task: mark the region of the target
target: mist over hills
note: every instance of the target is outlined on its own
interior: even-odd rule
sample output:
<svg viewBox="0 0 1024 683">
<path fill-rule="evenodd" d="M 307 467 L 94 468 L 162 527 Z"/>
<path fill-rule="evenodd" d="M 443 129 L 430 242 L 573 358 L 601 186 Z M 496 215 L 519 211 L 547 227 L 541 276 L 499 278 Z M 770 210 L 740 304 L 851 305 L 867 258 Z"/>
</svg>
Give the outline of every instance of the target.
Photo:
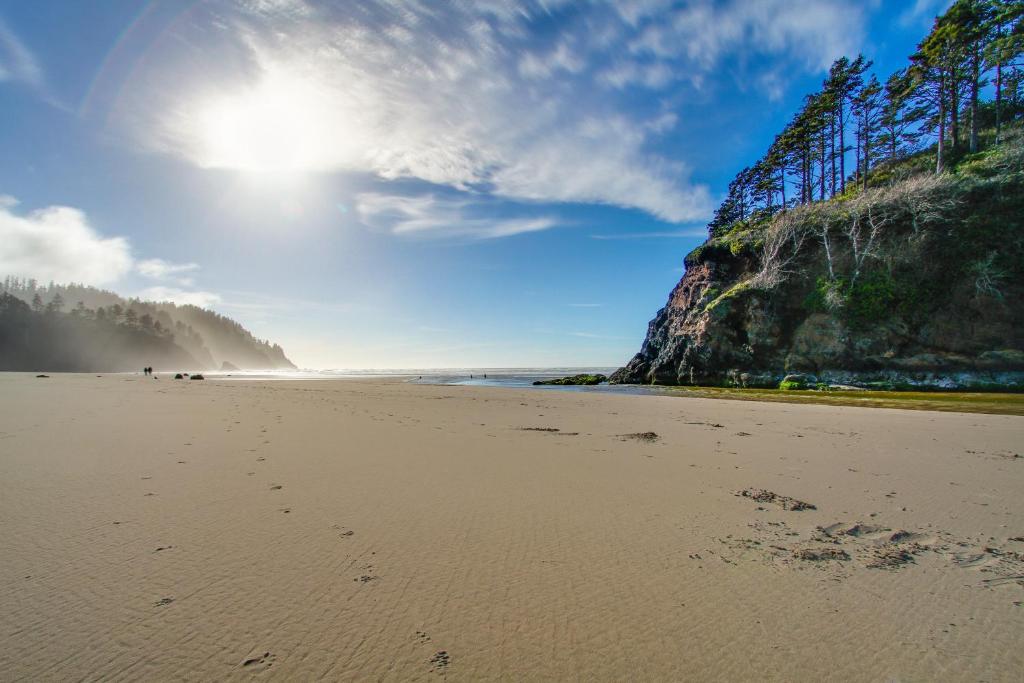
<svg viewBox="0 0 1024 683">
<path fill-rule="evenodd" d="M 113 292 L 79 284 L 40 284 L 34 280 L 8 277 L 0 284 L 0 370 L 89 372 L 136 370 L 149 365 L 158 370 L 265 369 L 295 369 L 280 346 L 257 338 L 236 321 L 198 306 L 127 299 Z"/>
</svg>

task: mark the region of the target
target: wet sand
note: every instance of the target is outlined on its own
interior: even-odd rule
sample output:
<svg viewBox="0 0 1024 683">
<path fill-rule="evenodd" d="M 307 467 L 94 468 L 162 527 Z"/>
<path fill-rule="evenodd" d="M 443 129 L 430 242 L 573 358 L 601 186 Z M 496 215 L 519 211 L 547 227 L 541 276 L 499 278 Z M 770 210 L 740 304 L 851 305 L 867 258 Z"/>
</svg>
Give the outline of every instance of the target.
<svg viewBox="0 0 1024 683">
<path fill-rule="evenodd" d="M 47 379 L 4 373 L 0 378 L 0 674 L 2 680 L 246 680 L 255 676 L 283 680 L 1022 680 L 1024 648 L 1024 417 L 575 392 L 416 385 L 395 381 L 179 381 L 119 376 L 55 375 Z"/>
</svg>

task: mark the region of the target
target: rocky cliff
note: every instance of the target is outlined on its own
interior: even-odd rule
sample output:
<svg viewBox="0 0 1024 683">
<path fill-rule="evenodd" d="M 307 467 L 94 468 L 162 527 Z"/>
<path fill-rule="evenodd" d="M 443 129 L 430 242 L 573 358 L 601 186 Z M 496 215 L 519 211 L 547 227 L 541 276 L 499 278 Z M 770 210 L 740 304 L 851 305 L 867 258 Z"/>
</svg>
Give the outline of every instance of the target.
<svg viewBox="0 0 1024 683">
<path fill-rule="evenodd" d="M 650 325 L 640 353 L 610 378 L 613 383 L 637 383 L 774 387 L 791 375 L 787 386 L 822 383 L 887 388 L 1024 388 L 1024 149 L 1019 131 L 998 147 L 962 158 L 953 169 L 939 176 L 928 172 L 927 154 L 875 171 L 866 190 L 853 190 L 830 201 L 758 215 L 720 229 L 685 259 L 686 272 Z"/>
</svg>

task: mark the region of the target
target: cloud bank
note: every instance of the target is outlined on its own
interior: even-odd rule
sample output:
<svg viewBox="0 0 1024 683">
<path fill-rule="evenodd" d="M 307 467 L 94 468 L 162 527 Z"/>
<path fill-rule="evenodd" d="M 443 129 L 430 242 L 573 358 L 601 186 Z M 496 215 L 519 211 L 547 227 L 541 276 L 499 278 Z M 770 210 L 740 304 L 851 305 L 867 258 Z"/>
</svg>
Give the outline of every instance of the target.
<svg viewBox="0 0 1024 683">
<path fill-rule="evenodd" d="M 116 282 L 132 270 L 133 260 L 128 241 L 121 237 L 106 238 L 98 234 L 89 224 L 83 212 L 71 207 L 53 206 L 19 215 L 14 211 L 18 202 L 5 196 L 0 203 L 0 271 L 7 275 L 35 278 L 44 281 L 77 282 L 95 285 L 104 285 Z"/>
</svg>

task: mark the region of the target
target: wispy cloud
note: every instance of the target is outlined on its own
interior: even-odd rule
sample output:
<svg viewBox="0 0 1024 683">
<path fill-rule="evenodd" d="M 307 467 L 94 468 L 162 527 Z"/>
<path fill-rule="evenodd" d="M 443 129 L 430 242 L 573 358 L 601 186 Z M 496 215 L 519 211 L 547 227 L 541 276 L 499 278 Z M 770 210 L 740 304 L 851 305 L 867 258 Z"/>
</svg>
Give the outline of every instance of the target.
<svg viewBox="0 0 1024 683">
<path fill-rule="evenodd" d="M 232 6 L 210 3 L 198 9 L 216 13 L 222 33 L 181 37 L 179 53 L 167 52 L 127 84 L 119 113 L 141 145 L 182 157 L 200 167 L 324 172 L 355 171 L 387 179 L 414 178 L 441 185 L 519 200 L 598 203 L 639 209 L 669 221 L 703 220 L 712 206 L 708 188 L 690 181 L 686 163 L 659 155 L 654 143 L 665 130 L 663 111 L 632 110 L 630 103 L 595 96 L 596 66 L 604 51 L 576 21 L 548 37 L 531 31 L 536 21 L 561 2 L 429 3 L 407 0 L 326 6 L 294 0 L 284 3 L 263 1 Z M 668 67 L 654 64 L 646 76 L 653 84 L 667 84 Z M 594 7 L 602 22 L 621 22 L 611 7 Z"/>
<path fill-rule="evenodd" d="M 57 108 L 66 109 L 66 105 L 59 101 L 52 91 L 47 81 L 46 74 L 37 57 L 0 17 L 0 84 L 8 83 L 24 85 L 32 90 L 40 99 Z"/>
<path fill-rule="evenodd" d="M 608 335 L 587 332 L 575 331 L 567 333 L 571 336 L 588 339 L 603 340 L 610 340 L 614 341 L 629 340 L 633 338 L 628 337 Z"/>
<path fill-rule="evenodd" d="M 20 82 L 35 87 L 40 88 L 44 86 L 44 73 L 35 56 L 5 23 L 0 18 L 0 82 Z"/>
<path fill-rule="evenodd" d="M 706 229 L 702 228 L 662 231 L 635 232 L 602 234 L 591 234 L 589 238 L 597 240 L 624 240 L 647 239 L 681 238 L 706 237 L 707 233 Z"/>
<path fill-rule="evenodd" d="M 137 272 L 146 277 L 157 280 L 171 280 L 185 286 L 190 286 L 194 284 L 194 280 L 188 274 L 198 271 L 200 267 L 197 263 L 176 264 L 159 258 L 140 260 L 136 265 Z"/>
<path fill-rule="evenodd" d="M 137 293 L 137 297 L 143 300 L 162 302 L 170 302 L 180 305 L 192 305 L 205 308 L 209 308 L 221 302 L 221 297 L 213 292 L 185 290 L 173 287 L 156 286 L 141 290 Z"/>
<path fill-rule="evenodd" d="M 429 194 L 408 197 L 375 193 L 365 193 L 356 196 L 356 211 L 363 223 L 369 227 L 390 232 L 397 235 L 414 236 L 430 238 L 445 237 L 467 237 L 477 239 L 491 239 L 550 229 L 558 224 L 554 218 L 545 216 L 524 218 L 484 217 L 476 214 L 480 208 L 478 201 L 444 198 Z"/>
<path fill-rule="evenodd" d="M 899 17 L 900 24 L 904 26 L 917 26 L 926 27 L 930 25 L 934 17 L 944 12 L 953 4 L 953 0 L 914 0 Z"/>
</svg>

